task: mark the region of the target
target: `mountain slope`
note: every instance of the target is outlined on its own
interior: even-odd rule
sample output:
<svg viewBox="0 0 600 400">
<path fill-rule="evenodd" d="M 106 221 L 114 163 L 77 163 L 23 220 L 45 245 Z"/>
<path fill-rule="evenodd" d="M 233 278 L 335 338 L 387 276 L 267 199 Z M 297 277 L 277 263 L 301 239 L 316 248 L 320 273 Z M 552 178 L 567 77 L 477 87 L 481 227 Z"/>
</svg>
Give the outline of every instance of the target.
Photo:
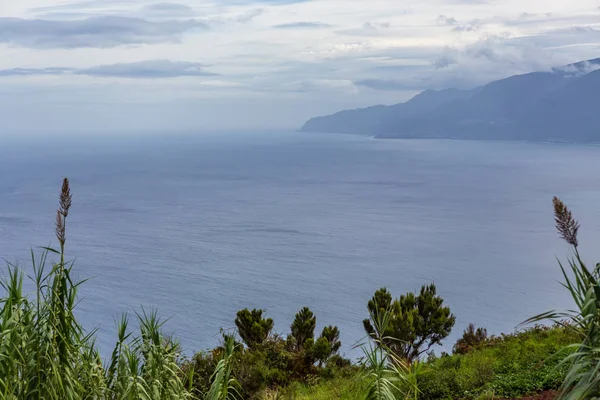
<svg viewBox="0 0 600 400">
<path fill-rule="evenodd" d="M 450 89 L 439 91 L 425 91 L 407 102 L 391 106 L 380 106 L 364 109 L 341 112 L 333 115 L 311 119 L 302 127 L 301 131 L 318 132 L 357 133 L 381 137 L 501 139 L 546 140 L 600 140 L 600 111 L 597 106 L 600 102 L 600 58 L 572 64 L 546 72 L 536 72 L 508 77 L 469 91 Z"/>
<path fill-rule="evenodd" d="M 519 123 L 523 135 L 537 139 L 544 139 L 548 138 L 558 140 L 568 139 L 578 141 L 600 141 L 600 70 L 596 70 L 573 80 L 568 84 L 545 97 L 523 115 Z"/>
<path fill-rule="evenodd" d="M 447 89 L 441 91 L 427 90 L 417 95 L 407 102 L 389 106 L 380 105 L 361 109 L 341 111 L 332 115 L 313 118 L 305 123 L 300 131 L 307 132 L 345 133 L 356 134 L 375 135 L 380 133 L 385 123 L 424 114 L 433 111 L 442 105 L 460 99 L 467 98 L 471 95 L 471 91 L 465 91 L 457 89 Z"/>
</svg>

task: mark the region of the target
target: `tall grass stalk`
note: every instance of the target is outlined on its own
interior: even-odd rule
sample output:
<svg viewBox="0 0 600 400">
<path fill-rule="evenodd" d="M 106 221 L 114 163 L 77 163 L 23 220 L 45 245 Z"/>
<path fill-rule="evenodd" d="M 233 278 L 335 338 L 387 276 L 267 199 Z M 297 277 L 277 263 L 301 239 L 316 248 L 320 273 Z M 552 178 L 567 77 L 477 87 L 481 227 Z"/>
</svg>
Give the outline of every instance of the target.
<svg viewBox="0 0 600 400">
<path fill-rule="evenodd" d="M 30 298 L 24 292 L 25 273 L 16 266 L 8 264 L 5 280 L 0 282 L 4 292 L 0 302 L 0 399 L 46 400 L 61 399 L 75 400 L 82 399 L 114 400 L 137 399 L 184 399 L 193 398 L 184 386 L 180 367 L 178 344 L 162 334 L 162 323 L 155 312 L 138 314 L 140 333 L 135 338 L 128 330 L 128 319 L 124 315 L 117 325 L 117 342 L 108 361 L 104 366 L 94 342 L 94 332 L 86 333 L 75 317 L 74 312 L 77 301 L 78 290 L 83 281 L 74 281 L 72 275 L 73 263 L 67 261 L 65 249 L 67 235 L 66 224 L 72 202 L 69 181 L 64 179 L 61 192 L 55 230 L 60 249 L 44 248 L 39 259 L 32 253 L 33 274 L 30 276 L 36 291 Z M 48 258 L 55 255 L 59 260 L 48 267 Z"/>
<path fill-rule="evenodd" d="M 569 355 L 564 358 L 560 366 L 568 365 L 568 371 L 561 388 L 560 395 L 560 400 L 573 400 L 592 399 L 600 397 L 600 263 L 592 269 L 588 268 L 580 255 L 578 248 L 578 236 L 579 224 L 573 217 L 570 210 L 566 207 L 562 201 L 555 197 L 553 201 L 556 226 L 560 236 L 571 246 L 573 254 L 568 260 L 568 267 L 559 261 L 564 280 L 562 284 L 570 294 L 576 306 L 575 310 L 569 310 L 561 312 L 553 311 L 537 315 L 524 323 L 531 323 L 546 320 L 550 320 L 574 330 L 581 339 L 579 343 L 568 346 L 565 350 L 572 350 Z"/>
</svg>

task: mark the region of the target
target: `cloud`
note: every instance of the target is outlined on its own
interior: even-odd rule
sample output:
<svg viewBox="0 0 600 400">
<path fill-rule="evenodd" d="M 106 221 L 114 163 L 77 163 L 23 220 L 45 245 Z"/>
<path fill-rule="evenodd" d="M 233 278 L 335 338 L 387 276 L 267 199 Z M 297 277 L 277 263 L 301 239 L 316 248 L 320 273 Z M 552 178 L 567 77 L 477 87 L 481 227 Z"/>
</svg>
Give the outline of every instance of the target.
<svg viewBox="0 0 600 400">
<path fill-rule="evenodd" d="M 90 0 L 84 1 L 54 5 L 31 8 L 27 11 L 34 14 L 53 12 L 67 12 L 100 9 L 104 9 L 108 6 L 119 6 L 135 4 L 136 0 Z"/>
<path fill-rule="evenodd" d="M 0 70 L 0 76 L 23 76 L 46 75 L 60 75 L 71 74 L 105 78 L 122 78 L 153 79 L 186 77 L 217 76 L 218 74 L 205 71 L 203 64 L 190 62 L 161 60 L 152 60 L 130 63 L 121 63 L 109 65 L 104 65 L 81 69 L 62 67 L 38 68 L 17 68 Z"/>
<path fill-rule="evenodd" d="M 453 26 L 453 31 L 458 32 L 472 32 L 478 30 L 480 26 L 480 20 L 473 20 L 472 22 L 464 24 L 459 24 L 459 21 L 453 17 L 449 17 L 445 15 L 440 15 L 437 19 L 437 24 L 441 26 Z"/>
<path fill-rule="evenodd" d="M 478 21 L 473 21 L 472 23 L 464 24 L 455 26 L 453 29 L 454 32 L 473 32 L 479 30 L 480 26 Z"/>
<path fill-rule="evenodd" d="M 255 9 L 253 9 L 239 15 L 236 19 L 237 22 L 244 23 L 250 22 L 255 18 L 263 14 L 265 9 L 259 8 Z"/>
<path fill-rule="evenodd" d="M 406 83 L 399 81 L 395 80 L 379 79 L 365 79 L 353 82 L 359 86 L 363 86 L 371 89 L 385 91 L 402 91 L 412 89 L 411 85 L 407 85 Z"/>
<path fill-rule="evenodd" d="M 312 79 L 306 80 L 292 82 L 276 87 L 269 88 L 275 92 L 284 91 L 294 93 L 305 93 L 329 91 L 340 92 L 353 95 L 357 94 L 357 90 L 354 83 L 348 80 L 334 79 Z"/>
<path fill-rule="evenodd" d="M 194 15 L 194 10 L 190 7 L 186 5 L 178 3 L 162 2 L 148 5 L 142 8 L 142 13 L 149 16 L 172 17 L 188 17 Z"/>
<path fill-rule="evenodd" d="M 342 35 L 355 36 L 384 36 L 388 34 L 384 31 L 392 26 L 389 22 L 375 23 L 369 22 L 365 22 L 361 28 L 355 29 L 346 29 L 335 32 Z"/>
<path fill-rule="evenodd" d="M 273 26 L 273 28 L 278 29 L 303 29 L 324 28 L 331 27 L 331 25 L 325 23 L 319 22 L 299 21 L 301 22 L 286 23 Z"/>
<path fill-rule="evenodd" d="M 61 75 L 74 71 L 70 68 L 54 67 L 50 67 L 48 68 L 16 68 L 0 70 L 0 77 L 15 76 L 22 76 L 45 75 Z"/>
<path fill-rule="evenodd" d="M 434 67 L 438 69 L 445 68 L 451 65 L 456 64 L 456 60 L 450 55 L 444 55 L 434 60 L 433 65 L 435 66 Z"/>
<path fill-rule="evenodd" d="M 111 16 L 101 16 L 78 20 L 58 21 L 38 19 L 6 18 L 0 18 L 0 42 L 24 47 L 37 48 L 108 48 L 123 45 L 179 42 L 183 34 L 190 31 L 209 28 L 205 23 L 192 19 L 181 21 L 177 20 L 154 22 L 138 18 Z"/>
<path fill-rule="evenodd" d="M 204 65 L 199 63 L 185 62 L 176 62 L 164 60 L 154 60 L 150 61 L 145 61 L 130 63 L 120 63 L 116 64 L 99 66 L 78 70 L 75 73 L 79 75 L 84 75 L 98 77 L 139 78 L 171 78 L 189 76 L 213 76 L 218 75 L 203 70 Z"/>
<path fill-rule="evenodd" d="M 308 2 L 312 1 L 314 0 L 225 0 L 224 3 L 231 5 L 244 5 L 257 4 L 257 3 L 274 6 L 285 5 Z"/>
<path fill-rule="evenodd" d="M 596 58 L 598 59 L 588 60 L 584 61 L 573 64 L 568 65 L 561 68 L 555 68 L 555 70 L 564 72 L 566 74 L 575 76 L 579 76 L 587 74 L 596 71 L 600 69 L 600 58 Z"/>
<path fill-rule="evenodd" d="M 459 24 L 458 23 L 457 19 L 456 19 L 453 17 L 449 17 L 445 15 L 439 15 L 437 19 L 437 23 L 440 25 L 447 25 L 451 26 Z"/>
</svg>

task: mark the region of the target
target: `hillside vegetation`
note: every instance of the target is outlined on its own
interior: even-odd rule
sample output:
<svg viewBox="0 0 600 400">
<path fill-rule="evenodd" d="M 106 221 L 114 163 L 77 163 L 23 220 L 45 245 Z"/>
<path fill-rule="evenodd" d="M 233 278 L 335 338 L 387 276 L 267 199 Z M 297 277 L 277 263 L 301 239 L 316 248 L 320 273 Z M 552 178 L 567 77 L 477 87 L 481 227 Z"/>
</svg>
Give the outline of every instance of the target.
<svg viewBox="0 0 600 400">
<path fill-rule="evenodd" d="M 117 327 L 116 342 L 110 356 L 103 360 L 95 344 L 93 331 L 89 332 L 77 322 L 74 311 L 78 303 L 78 292 L 86 283 L 73 281 L 74 264 L 66 260 L 67 222 L 72 202 L 69 180 L 65 179 L 60 193 L 56 221 L 57 249 L 45 248 L 39 257 L 32 252 L 32 269 L 26 273 L 16 266 L 8 265 L 0 306 L 0 399 L 157 399 L 231 400 L 236 399 L 311 399 L 406 400 L 514 398 L 556 389 L 561 400 L 598 399 L 600 390 L 600 267 L 589 270 L 578 253 L 578 224 L 567 207 L 556 197 L 553 202 L 557 229 L 562 238 L 572 246 L 573 254 L 566 266 L 560 265 L 564 273 L 564 285 L 574 298 L 575 311 L 549 312 L 531 318 L 520 332 L 490 337 L 484 328 L 469 325 L 454 346 L 452 354 L 434 355 L 433 350 L 449 335 L 457 320 L 432 283 L 395 298 L 385 287 L 377 291 L 366 306 L 364 323 L 365 335 L 360 347 L 364 356 L 355 364 L 337 354 L 341 346 L 339 328 L 329 325 L 316 333 L 317 317 L 307 306 L 298 310 L 287 334 L 273 332 L 274 321 L 259 309 L 240 309 L 235 318 L 236 332 L 223 332 L 221 345 L 209 351 L 200 352 L 190 358 L 181 358 L 178 342 L 162 333 L 162 323 L 156 312 L 143 310 L 137 316 L 139 328 L 137 335 L 130 330 L 128 316 L 123 316 Z M 28 296 L 23 290 L 26 275 L 34 283 L 34 292 Z M 551 326 L 539 325 L 542 321 L 552 322 Z"/>
</svg>

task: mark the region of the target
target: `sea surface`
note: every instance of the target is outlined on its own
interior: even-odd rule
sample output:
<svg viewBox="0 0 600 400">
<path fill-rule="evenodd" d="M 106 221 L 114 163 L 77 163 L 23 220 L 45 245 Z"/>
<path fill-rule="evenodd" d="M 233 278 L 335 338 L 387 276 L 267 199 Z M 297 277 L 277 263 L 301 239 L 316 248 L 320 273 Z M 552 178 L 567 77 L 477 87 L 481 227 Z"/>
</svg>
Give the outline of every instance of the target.
<svg viewBox="0 0 600 400">
<path fill-rule="evenodd" d="M 261 307 L 274 320 L 277 332 L 287 333 L 294 314 L 305 305 L 317 315 L 318 330 L 328 323 L 341 327 L 344 354 L 356 356 L 352 346 L 364 336 L 362 320 L 367 317 L 366 302 L 383 285 L 398 296 L 433 281 L 458 320 L 453 332 L 440 350 L 448 350 L 470 321 L 492 333 L 511 332 L 526 318 L 549 309 L 571 307 L 571 301 L 558 282 L 561 278 L 556 258 L 565 258 L 570 252 L 554 231 L 551 200 L 557 194 L 569 205 L 582 224 L 580 233 L 581 251 L 590 264 L 600 259 L 600 146 L 437 140 L 379 140 L 356 136 L 273 132 L 269 133 L 115 134 L 76 137 L 0 138 L 0 257 L 29 270 L 29 248 L 56 244 L 53 226 L 61 180 L 65 175 L 71 179 L 74 203 L 68 219 L 67 250 L 79 278 L 92 278 L 82 286 L 78 314 L 87 330 L 98 328 L 98 344 L 109 352 L 116 335 L 114 320 L 122 313 L 157 308 L 161 317 L 170 318 L 164 328 L 181 340 L 186 355 L 218 344 L 220 329 L 233 329 L 236 310 Z"/>
</svg>

